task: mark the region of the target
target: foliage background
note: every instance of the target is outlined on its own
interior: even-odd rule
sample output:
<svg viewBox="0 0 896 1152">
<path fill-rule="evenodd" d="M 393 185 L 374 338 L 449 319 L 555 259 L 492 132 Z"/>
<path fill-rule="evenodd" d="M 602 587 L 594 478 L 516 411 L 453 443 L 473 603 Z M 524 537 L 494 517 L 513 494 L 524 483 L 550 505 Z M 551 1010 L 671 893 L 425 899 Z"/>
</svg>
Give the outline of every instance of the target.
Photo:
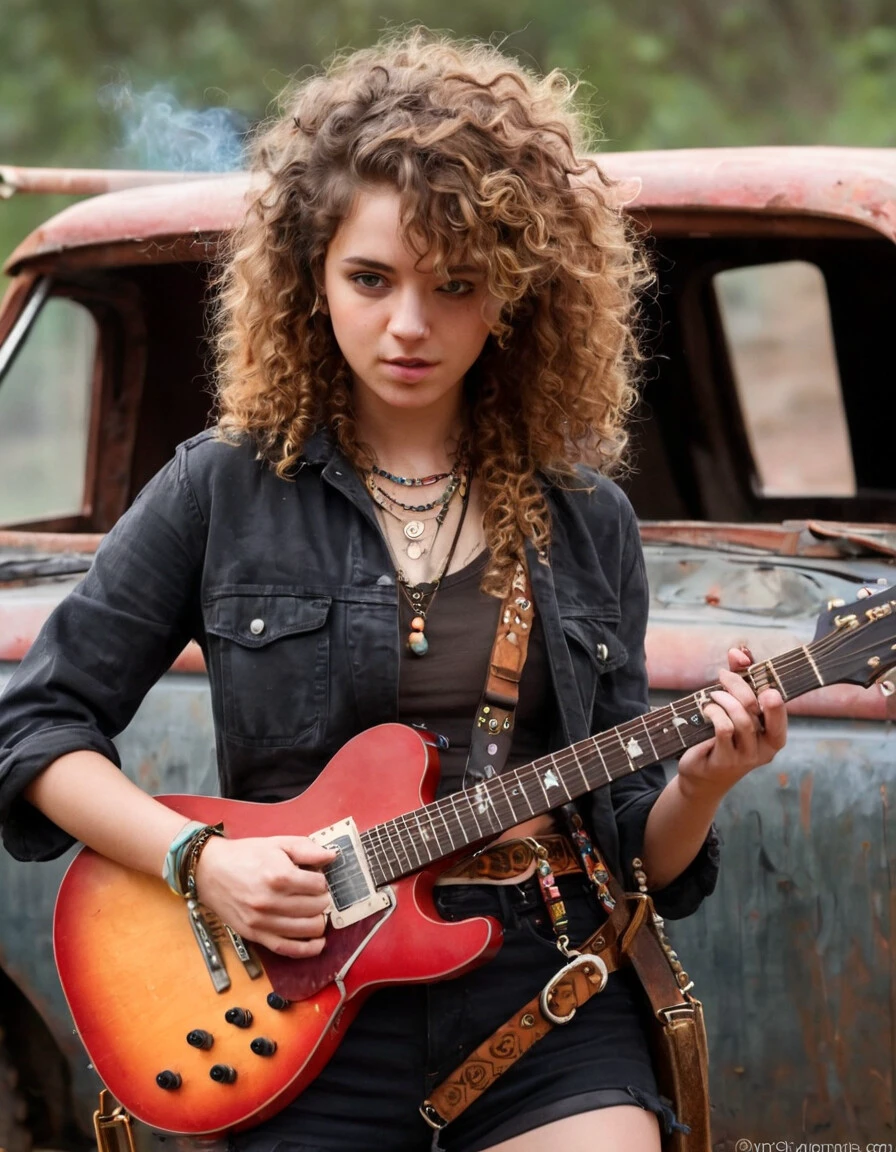
<svg viewBox="0 0 896 1152">
<path fill-rule="evenodd" d="M 387 26 L 417 21 L 461 35 L 495 38 L 536 69 L 559 67 L 577 74 L 601 124 L 606 146 L 619 150 L 755 143 L 823 143 L 879 145 L 896 144 L 896 0 L 452 0 L 242 0 L 80 0 L 0 0 L 0 164 L 226 168 L 239 159 L 190 155 L 183 145 L 198 139 L 196 129 L 213 123 L 237 131 L 263 114 L 290 75 L 318 64 L 336 49 L 372 43 Z M 0 244 L 4 253 L 51 209 L 46 198 L 16 197 L 0 209 Z"/>
</svg>

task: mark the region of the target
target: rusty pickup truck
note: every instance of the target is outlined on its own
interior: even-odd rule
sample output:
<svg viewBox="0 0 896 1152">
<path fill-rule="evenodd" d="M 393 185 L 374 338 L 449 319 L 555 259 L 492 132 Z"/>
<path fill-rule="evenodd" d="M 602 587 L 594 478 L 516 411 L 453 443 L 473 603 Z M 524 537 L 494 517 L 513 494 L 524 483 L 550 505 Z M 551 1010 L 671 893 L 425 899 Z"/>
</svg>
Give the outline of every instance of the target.
<svg viewBox="0 0 896 1152">
<path fill-rule="evenodd" d="M 634 429 L 637 468 L 625 482 L 641 521 L 652 591 L 648 654 L 654 700 L 660 705 L 712 681 L 730 643 L 746 642 L 761 660 L 807 641 L 825 605 L 896 581 L 896 401 L 889 336 L 896 269 L 896 149 L 750 148 L 606 154 L 601 164 L 627 191 L 627 210 L 646 237 L 659 279 L 642 304 L 646 363 L 643 400 Z M 881 690 L 844 685 L 821 688 L 792 702 L 792 738 L 772 767 L 755 772 L 726 800 L 720 819 L 725 858 L 718 892 L 693 918 L 667 927 L 708 1011 L 716 1149 L 887 1146 L 896 1144 L 896 858 L 894 698 Z M 215 250 L 242 210 L 248 179 L 241 174 L 187 180 L 164 174 L 54 172 L 0 169 L 0 190 L 19 196 L 42 190 L 80 192 L 85 198 L 42 224 L 7 259 L 8 286 L 0 315 L 0 684 L 27 649 L 47 615 L 86 570 L 97 543 L 180 442 L 209 421 L 206 315 Z M 67 860 L 25 866 L 0 853 L 0 1148 L 20 1152 L 38 1145 L 74 1150 L 89 1145 L 98 1084 L 75 1035 L 54 969 L 51 930 L 54 896 Z M 214 791 L 215 767 L 209 700 L 201 653 L 188 648 L 149 695 L 119 743 L 127 772 L 155 792 Z"/>
</svg>

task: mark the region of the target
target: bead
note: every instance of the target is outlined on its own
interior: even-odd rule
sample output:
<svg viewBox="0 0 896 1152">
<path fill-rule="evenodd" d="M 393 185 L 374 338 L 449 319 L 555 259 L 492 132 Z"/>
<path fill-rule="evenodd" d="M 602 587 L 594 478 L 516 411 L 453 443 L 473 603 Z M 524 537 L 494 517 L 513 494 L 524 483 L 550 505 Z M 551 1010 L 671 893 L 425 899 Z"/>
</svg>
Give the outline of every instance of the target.
<svg viewBox="0 0 896 1152">
<path fill-rule="evenodd" d="M 408 647 L 413 654 L 417 656 L 424 656 L 428 650 L 428 642 L 425 636 L 422 632 L 412 632 L 408 638 Z"/>
<path fill-rule="evenodd" d="M 416 632 L 424 632 L 425 624 L 424 618 L 418 615 L 413 618 L 410 623 L 411 629 Z"/>
</svg>

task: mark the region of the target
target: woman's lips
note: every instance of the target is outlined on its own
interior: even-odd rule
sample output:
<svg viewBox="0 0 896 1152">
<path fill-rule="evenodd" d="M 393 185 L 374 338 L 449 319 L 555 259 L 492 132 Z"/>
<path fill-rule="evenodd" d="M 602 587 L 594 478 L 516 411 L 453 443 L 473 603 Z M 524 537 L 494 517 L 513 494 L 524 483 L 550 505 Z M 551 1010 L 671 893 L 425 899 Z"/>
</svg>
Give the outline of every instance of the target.
<svg viewBox="0 0 896 1152">
<path fill-rule="evenodd" d="M 425 378 L 437 365 L 433 362 L 427 361 L 420 358 L 397 358 L 383 361 L 388 374 L 394 379 L 399 381 L 413 383 Z"/>
</svg>

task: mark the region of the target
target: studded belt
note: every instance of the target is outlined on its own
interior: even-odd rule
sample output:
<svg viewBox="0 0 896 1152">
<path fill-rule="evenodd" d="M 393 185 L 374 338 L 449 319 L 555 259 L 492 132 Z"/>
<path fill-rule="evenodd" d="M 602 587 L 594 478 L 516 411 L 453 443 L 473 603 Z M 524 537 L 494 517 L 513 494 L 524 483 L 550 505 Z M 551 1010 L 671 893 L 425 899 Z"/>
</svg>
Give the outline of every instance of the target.
<svg viewBox="0 0 896 1152">
<path fill-rule="evenodd" d="M 464 859 L 447 869 L 439 878 L 439 883 L 485 882 L 508 882 L 525 878 L 532 874 L 539 858 L 536 854 L 534 839 L 510 839 L 498 842 Z M 558 876 L 584 871 L 581 859 L 569 838 L 558 834 L 537 836 L 537 843 L 546 850 L 548 862 L 554 875 Z"/>
</svg>

